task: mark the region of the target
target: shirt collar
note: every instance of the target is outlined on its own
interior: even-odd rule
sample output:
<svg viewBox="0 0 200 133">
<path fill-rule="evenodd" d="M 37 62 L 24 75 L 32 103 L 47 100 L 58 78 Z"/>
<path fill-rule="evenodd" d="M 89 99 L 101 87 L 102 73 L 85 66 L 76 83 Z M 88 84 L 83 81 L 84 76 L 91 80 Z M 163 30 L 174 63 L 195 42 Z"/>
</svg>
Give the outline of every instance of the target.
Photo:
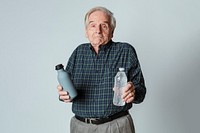
<svg viewBox="0 0 200 133">
<path fill-rule="evenodd" d="M 104 50 L 105 52 L 108 48 L 109 50 L 109 47 L 112 45 L 113 41 L 111 39 L 107 44 L 101 45 L 99 46 L 99 50 Z M 91 42 L 89 46 L 91 50 L 92 48 L 93 50 L 92 44 L 91 46 Z"/>
</svg>

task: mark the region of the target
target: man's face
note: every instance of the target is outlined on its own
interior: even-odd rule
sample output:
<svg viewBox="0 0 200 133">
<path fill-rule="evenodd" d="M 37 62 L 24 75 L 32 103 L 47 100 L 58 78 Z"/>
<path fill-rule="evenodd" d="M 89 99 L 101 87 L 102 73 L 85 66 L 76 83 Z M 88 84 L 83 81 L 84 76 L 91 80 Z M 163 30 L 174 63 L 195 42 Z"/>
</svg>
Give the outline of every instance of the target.
<svg viewBox="0 0 200 133">
<path fill-rule="evenodd" d="M 86 28 L 86 36 L 89 40 L 92 45 L 93 46 L 97 46 L 106 44 L 109 40 L 110 41 L 113 36 L 113 31 L 110 25 L 110 20 L 108 16 L 103 12 L 101 11 L 96 11 L 91 14 L 90 15 L 88 19 L 88 23 L 89 22 Z"/>
</svg>

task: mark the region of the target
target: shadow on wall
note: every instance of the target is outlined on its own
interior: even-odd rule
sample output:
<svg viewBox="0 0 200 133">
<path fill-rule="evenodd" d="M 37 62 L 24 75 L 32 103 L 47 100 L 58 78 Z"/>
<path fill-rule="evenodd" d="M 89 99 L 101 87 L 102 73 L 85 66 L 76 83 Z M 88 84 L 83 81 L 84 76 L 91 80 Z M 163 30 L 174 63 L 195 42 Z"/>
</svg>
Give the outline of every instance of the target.
<svg viewBox="0 0 200 133">
<path fill-rule="evenodd" d="M 164 78 L 163 82 L 165 90 L 164 89 L 165 96 L 164 101 L 162 107 L 162 112 L 167 116 L 166 119 L 167 123 L 170 123 L 171 127 L 174 128 L 174 131 L 179 132 L 178 130 L 184 131 L 186 133 L 198 131 L 199 127 L 198 122 L 199 124 L 200 119 L 199 115 L 200 109 L 199 105 L 200 83 L 200 44 L 199 46 L 200 40 L 196 38 L 200 38 L 196 36 L 194 37 L 196 37 L 195 39 L 191 38 L 187 38 L 188 42 L 187 40 L 185 43 L 183 39 L 184 44 L 181 45 L 182 47 L 177 48 L 176 53 L 174 53 L 173 60 L 170 65 L 168 69 L 169 74 L 168 72 L 165 76 L 164 74 Z M 172 125 L 175 124 L 176 126 Z"/>
</svg>

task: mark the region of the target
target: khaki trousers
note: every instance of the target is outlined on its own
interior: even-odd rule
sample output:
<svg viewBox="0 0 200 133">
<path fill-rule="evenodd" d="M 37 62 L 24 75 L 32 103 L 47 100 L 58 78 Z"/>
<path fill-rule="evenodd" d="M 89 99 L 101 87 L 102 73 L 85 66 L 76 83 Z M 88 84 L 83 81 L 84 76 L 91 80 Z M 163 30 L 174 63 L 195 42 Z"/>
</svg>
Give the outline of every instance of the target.
<svg viewBox="0 0 200 133">
<path fill-rule="evenodd" d="M 110 122 L 109 122 L 102 124 L 97 125 L 93 124 L 88 124 L 78 120 L 74 117 L 72 117 L 70 125 L 70 133 L 135 133 L 134 124 L 131 116 L 130 115 L 126 115 L 126 116 L 121 117 Z"/>
</svg>

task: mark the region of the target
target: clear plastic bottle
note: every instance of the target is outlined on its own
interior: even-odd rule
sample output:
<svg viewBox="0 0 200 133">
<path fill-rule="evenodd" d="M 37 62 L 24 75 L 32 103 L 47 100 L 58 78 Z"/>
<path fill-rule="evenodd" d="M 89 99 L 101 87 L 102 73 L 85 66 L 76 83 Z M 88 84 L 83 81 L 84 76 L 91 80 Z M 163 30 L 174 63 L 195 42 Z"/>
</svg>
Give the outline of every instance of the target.
<svg viewBox="0 0 200 133">
<path fill-rule="evenodd" d="M 123 88 L 124 87 L 127 85 L 127 77 L 124 71 L 124 68 L 119 68 L 119 70 L 116 75 L 115 78 L 114 91 L 113 104 L 117 106 L 124 106 L 125 104 L 125 103 L 122 98 Z"/>
<path fill-rule="evenodd" d="M 63 67 L 65 67 L 61 64 L 57 64 L 59 65 L 55 66 L 55 70 L 56 69 L 58 73 L 57 78 L 59 83 L 63 88 L 63 89 L 69 93 L 70 99 L 74 99 L 77 95 L 77 92 L 75 88 L 74 87 L 69 75 L 64 69 Z"/>
</svg>

